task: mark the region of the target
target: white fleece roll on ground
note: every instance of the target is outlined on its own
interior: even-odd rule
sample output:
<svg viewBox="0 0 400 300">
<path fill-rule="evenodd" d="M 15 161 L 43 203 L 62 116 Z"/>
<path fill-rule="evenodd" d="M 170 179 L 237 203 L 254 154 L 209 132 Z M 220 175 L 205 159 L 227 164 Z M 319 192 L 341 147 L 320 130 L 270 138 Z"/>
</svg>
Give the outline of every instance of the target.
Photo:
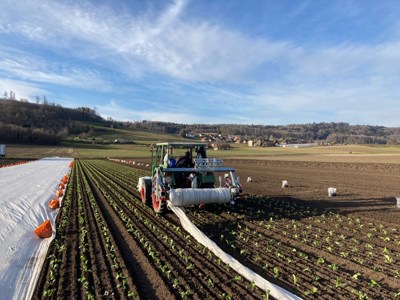
<svg viewBox="0 0 400 300">
<path fill-rule="evenodd" d="M 276 285 L 271 283 L 262 277 L 243 265 L 233 257 L 223 251 L 216 243 L 211 240 L 192 223 L 188 218 L 185 213 L 183 208 L 171 205 L 170 207 L 173 212 L 177 215 L 184 229 L 188 232 L 200 243 L 206 247 L 211 251 L 225 263 L 231 267 L 238 273 L 250 281 L 254 282 L 258 287 L 265 291 L 269 290 L 271 296 L 277 299 L 302 300 L 301 298 L 295 295 Z"/>
<path fill-rule="evenodd" d="M 180 189 L 171 189 L 169 198 L 171 206 L 186 206 L 204 204 L 216 203 L 220 204 L 227 203 L 231 200 L 230 190 L 226 188 L 216 188 L 202 189 L 198 188 Z"/>
</svg>

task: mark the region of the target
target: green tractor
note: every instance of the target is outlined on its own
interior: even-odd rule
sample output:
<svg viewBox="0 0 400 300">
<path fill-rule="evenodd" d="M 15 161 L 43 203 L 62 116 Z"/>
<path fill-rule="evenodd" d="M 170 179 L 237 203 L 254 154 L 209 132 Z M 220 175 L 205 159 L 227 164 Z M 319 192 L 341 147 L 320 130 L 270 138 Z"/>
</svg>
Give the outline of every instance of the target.
<svg viewBox="0 0 400 300">
<path fill-rule="evenodd" d="M 151 176 L 139 178 L 138 186 L 138 190 L 141 194 L 141 199 L 143 203 L 151 205 L 156 213 L 163 213 L 169 205 L 181 206 L 202 205 L 212 203 L 229 203 L 234 204 L 235 200 L 241 197 L 242 193 L 242 188 L 233 168 L 224 167 L 222 159 L 212 158 L 207 158 L 206 149 L 208 144 L 202 143 L 170 142 L 172 143 L 158 143 L 152 146 L 151 151 L 152 155 L 151 164 Z M 219 187 L 215 187 L 216 179 L 216 172 L 224 173 L 224 183 L 219 176 Z"/>
</svg>

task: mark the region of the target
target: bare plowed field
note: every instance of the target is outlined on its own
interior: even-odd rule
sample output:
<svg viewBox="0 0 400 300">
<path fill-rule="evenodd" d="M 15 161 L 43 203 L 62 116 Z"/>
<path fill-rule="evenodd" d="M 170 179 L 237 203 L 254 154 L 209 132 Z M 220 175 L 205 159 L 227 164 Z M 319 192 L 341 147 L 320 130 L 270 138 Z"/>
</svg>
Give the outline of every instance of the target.
<svg viewBox="0 0 400 300">
<path fill-rule="evenodd" d="M 400 209 L 397 209 L 395 196 L 400 196 L 400 163 L 381 163 L 367 162 L 361 162 L 334 162 L 290 161 L 262 160 L 227 160 L 225 164 L 232 165 L 236 168 L 246 192 L 270 197 L 309 201 L 308 203 L 316 207 L 333 209 L 337 212 L 345 214 L 352 214 L 389 222 L 400 224 Z M 335 187 L 337 191 L 337 197 L 328 197 L 328 187 Z M 290 183 L 288 188 L 282 190 L 282 180 L 286 180 Z M 246 183 L 248 177 L 252 178 L 252 182 Z"/>
<path fill-rule="evenodd" d="M 234 207 L 208 205 L 207 209 L 187 208 L 188 217 L 204 232 L 230 254 L 265 278 L 306 299 L 390 299 L 400 296 L 400 233 L 400 225 L 394 197 L 399 191 L 397 185 L 399 164 L 383 164 L 303 162 L 249 160 L 232 160 L 225 163 L 235 166 L 248 195 Z M 176 216 L 170 213 L 162 217 L 156 215 L 136 198 L 137 177 L 148 175 L 148 168 L 141 169 L 101 160 L 78 160 L 75 164 L 66 196 L 58 220 L 57 236 L 51 248 L 34 298 L 113 299 L 139 298 L 144 299 L 266 299 L 268 294 L 243 278 L 197 242 L 182 229 Z M 337 187 L 338 197 L 328 198 L 327 187 Z M 289 180 L 289 188 L 281 189 L 281 180 Z M 252 182 L 246 182 L 247 177 L 252 177 Z"/>
</svg>

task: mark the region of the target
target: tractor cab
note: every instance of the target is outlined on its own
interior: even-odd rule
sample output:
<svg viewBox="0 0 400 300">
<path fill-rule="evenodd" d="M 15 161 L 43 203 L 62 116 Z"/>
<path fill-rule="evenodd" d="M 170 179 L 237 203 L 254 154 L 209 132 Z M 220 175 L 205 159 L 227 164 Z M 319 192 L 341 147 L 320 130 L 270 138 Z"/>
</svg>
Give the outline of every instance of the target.
<svg viewBox="0 0 400 300">
<path fill-rule="evenodd" d="M 171 142 L 173 143 L 158 143 L 152 146 L 151 151 L 152 155 L 151 164 L 151 176 L 139 178 L 138 189 L 141 193 L 142 201 L 149 204 L 152 203 L 153 209 L 158 213 L 164 212 L 166 205 L 177 205 L 184 206 L 211 203 L 233 203 L 242 193 L 242 188 L 233 168 L 224 167 L 222 159 L 214 158 L 207 158 L 206 150 L 207 143 L 199 143 Z M 215 187 L 217 171 L 225 173 L 223 185 L 220 175 L 219 189 Z"/>
<path fill-rule="evenodd" d="M 198 167 L 206 161 L 206 150 L 207 144 L 203 143 L 160 143 L 153 146 L 151 168 L 153 177 L 158 171 L 162 171 L 165 182 L 171 188 L 189 188 L 193 187 L 206 188 L 214 188 L 215 178 L 214 172 L 197 172 Z M 192 180 L 196 177 L 195 181 Z"/>
</svg>

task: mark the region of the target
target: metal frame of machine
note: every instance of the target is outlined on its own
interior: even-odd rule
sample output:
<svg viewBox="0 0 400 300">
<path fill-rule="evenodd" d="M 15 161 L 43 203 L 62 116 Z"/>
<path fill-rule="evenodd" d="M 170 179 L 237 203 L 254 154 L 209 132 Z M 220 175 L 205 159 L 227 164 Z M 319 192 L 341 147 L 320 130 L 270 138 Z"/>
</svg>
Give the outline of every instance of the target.
<svg viewBox="0 0 400 300">
<path fill-rule="evenodd" d="M 139 178 L 138 189 L 141 194 L 142 203 L 151 204 L 156 213 L 162 213 L 168 205 L 177 205 L 178 202 L 180 206 L 213 203 L 233 203 L 236 199 L 241 197 L 242 192 L 242 188 L 237 177 L 236 177 L 234 168 L 228 167 L 224 167 L 222 159 L 214 158 L 192 158 L 201 147 L 205 150 L 207 147 L 207 143 L 197 143 L 174 142 L 170 143 L 158 143 L 152 146 L 151 176 Z M 190 158 L 193 163 L 193 167 L 186 168 L 172 167 L 164 163 L 164 157 L 169 148 L 176 149 L 182 149 L 190 152 Z M 215 189 L 215 184 L 216 178 L 214 174 L 218 172 L 225 173 L 223 187 L 220 176 L 220 187 Z"/>
</svg>

